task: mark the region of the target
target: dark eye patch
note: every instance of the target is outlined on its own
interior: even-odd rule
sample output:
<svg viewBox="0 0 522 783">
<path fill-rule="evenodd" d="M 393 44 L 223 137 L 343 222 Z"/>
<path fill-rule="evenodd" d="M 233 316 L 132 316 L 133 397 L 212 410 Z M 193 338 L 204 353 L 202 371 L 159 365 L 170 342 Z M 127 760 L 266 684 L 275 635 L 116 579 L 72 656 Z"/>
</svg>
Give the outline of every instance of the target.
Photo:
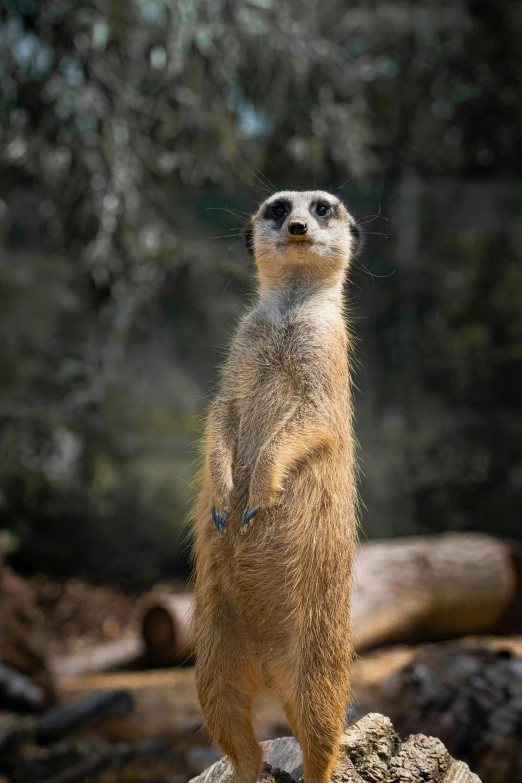
<svg viewBox="0 0 522 783">
<path fill-rule="evenodd" d="M 322 199 L 318 201 L 310 203 L 310 211 L 314 216 L 327 222 L 328 222 L 333 218 L 339 218 L 339 212 L 338 205 L 330 203 L 327 201 Z"/>
<path fill-rule="evenodd" d="M 281 221 L 291 212 L 291 205 L 289 201 L 285 200 L 280 200 L 268 205 L 265 210 L 263 216 L 265 219 L 269 219 L 277 221 Z"/>
<path fill-rule="evenodd" d="M 332 209 L 331 205 L 327 202 L 323 201 L 319 201 L 316 205 L 314 211 L 317 216 L 322 217 L 327 217 L 332 214 Z"/>
</svg>

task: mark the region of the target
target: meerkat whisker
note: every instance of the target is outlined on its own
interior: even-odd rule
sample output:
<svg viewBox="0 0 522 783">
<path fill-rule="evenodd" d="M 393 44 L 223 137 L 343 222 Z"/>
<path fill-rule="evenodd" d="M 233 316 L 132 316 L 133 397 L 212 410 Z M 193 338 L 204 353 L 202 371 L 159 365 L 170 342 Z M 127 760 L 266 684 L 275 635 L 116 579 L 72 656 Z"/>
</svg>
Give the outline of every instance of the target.
<svg viewBox="0 0 522 783">
<path fill-rule="evenodd" d="M 260 183 L 268 185 L 267 190 L 270 194 L 274 194 L 277 190 L 277 189 L 268 178 L 265 174 L 264 174 L 255 166 L 255 170 L 259 176 L 252 174 Z"/>
</svg>

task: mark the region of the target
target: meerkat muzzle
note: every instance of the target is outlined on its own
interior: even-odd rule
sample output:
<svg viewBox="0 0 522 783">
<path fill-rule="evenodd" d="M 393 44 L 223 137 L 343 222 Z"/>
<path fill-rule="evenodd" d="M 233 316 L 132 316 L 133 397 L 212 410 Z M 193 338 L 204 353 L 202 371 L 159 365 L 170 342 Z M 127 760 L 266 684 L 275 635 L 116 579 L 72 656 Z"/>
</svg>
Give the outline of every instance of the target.
<svg viewBox="0 0 522 783">
<path fill-rule="evenodd" d="M 304 237 L 308 230 L 308 224 L 301 220 L 291 220 L 288 225 L 288 230 L 291 235 L 297 237 Z"/>
</svg>

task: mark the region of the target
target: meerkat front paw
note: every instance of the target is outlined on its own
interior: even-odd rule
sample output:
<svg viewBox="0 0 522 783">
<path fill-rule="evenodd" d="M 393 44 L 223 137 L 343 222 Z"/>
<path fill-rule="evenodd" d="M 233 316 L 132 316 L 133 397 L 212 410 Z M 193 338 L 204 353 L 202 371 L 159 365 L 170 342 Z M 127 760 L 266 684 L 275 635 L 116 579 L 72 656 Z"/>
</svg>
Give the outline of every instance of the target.
<svg viewBox="0 0 522 783">
<path fill-rule="evenodd" d="M 221 491 L 215 491 L 211 496 L 211 515 L 217 530 L 220 534 L 224 534 L 226 531 L 226 523 L 231 490 L 227 487 L 225 488 L 221 488 Z"/>
<path fill-rule="evenodd" d="M 280 482 L 274 473 L 271 463 L 265 458 L 259 458 L 255 467 L 251 478 L 247 506 L 242 517 L 241 530 L 242 533 L 246 532 L 248 528 L 252 526 L 254 517 L 262 510 L 272 505 L 276 500 L 282 489 Z"/>
<path fill-rule="evenodd" d="M 245 533 L 248 527 L 252 525 L 254 517 L 258 514 L 261 509 L 261 506 L 258 506 L 252 509 L 248 506 L 245 510 L 242 518 L 241 527 L 241 532 Z"/>
<path fill-rule="evenodd" d="M 233 490 L 233 486 L 231 460 L 231 455 L 222 449 L 214 448 L 211 453 L 209 460 L 209 471 L 211 479 L 211 515 L 218 532 L 222 534 L 226 532 L 226 527 L 227 511 L 229 504 L 230 496 Z"/>
<path fill-rule="evenodd" d="M 226 527 L 227 509 L 226 507 L 220 512 L 217 511 L 215 506 L 211 506 L 211 512 L 212 518 L 215 524 L 217 531 L 223 535 L 226 531 Z"/>
</svg>

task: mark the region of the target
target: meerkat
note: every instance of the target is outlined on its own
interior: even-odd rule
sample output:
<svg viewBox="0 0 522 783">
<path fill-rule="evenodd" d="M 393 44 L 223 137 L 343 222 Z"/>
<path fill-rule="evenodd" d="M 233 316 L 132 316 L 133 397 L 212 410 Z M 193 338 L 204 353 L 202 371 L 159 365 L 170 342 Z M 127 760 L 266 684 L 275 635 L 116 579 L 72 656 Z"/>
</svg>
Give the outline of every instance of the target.
<svg viewBox="0 0 522 783">
<path fill-rule="evenodd" d="M 195 601 L 196 683 L 204 719 L 215 741 L 230 758 L 237 783 L 255 783 L 262 769 L 262 752 L 252 726 L 252 699 L 265 687 L 278 697 L 303 754 L 305 783 L 327 783 L 336 761 L 350 690 L 351 639 L 349 617 L 350 582 L 357 537 L 357 500 L 349 357 L 350 339 L 345 320 L 343 285 L 360 237 L 357 224 L 340 200 L 325 191 L 284 191 L 270 196 L 253 215 L 245 237 L 257 269 L 260 297 L 239 324 L 223 374 L 220 391 L 210 409 L 205 437 L 202 485 L 195 513 Z"/>
</svg>

